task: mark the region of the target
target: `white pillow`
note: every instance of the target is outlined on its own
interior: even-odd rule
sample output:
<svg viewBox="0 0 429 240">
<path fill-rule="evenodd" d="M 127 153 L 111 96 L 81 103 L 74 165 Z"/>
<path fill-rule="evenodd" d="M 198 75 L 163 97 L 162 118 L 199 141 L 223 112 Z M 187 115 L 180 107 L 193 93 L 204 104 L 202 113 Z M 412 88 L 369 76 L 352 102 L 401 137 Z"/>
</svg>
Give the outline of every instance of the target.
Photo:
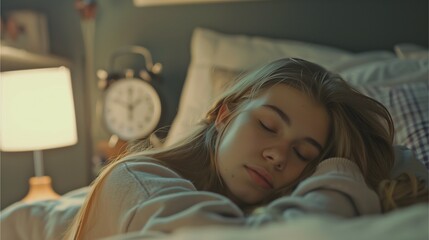
<svg viewBox="0 0 429 240">
<path fill-rule="evenodd" d="M 391 59 L 395 59 L 396 55 L 392 52 L 386 51 L 367 51 L 369 52 L 358 53 L 353 56 L 353 58 L 344 60 L 342 61 L 335 62 L 335 64 L 327 69 L 331 70 L 331 71 L 339 73 L 362 65 L 384 61 Z"/>
<path fill-rule="evenodd" d="M 404 60 L 396 58 L 393 53 L 384 51 L 375 51 L 356 54 L 340 49 L 327 46 L 304 42 L 281 39 L 273 39 L 257 36 L 235 35 L 225 34 L 202 28 L 198 28 L 194 30 L 191 42 L 191 60 L 188 70 L 187 77 L 184 84 L 177 114 L 172 124 L 164 145 L 170 145 L 188 134 L 190 129 L 202 118 L 211 105 L 213 89 L 211 78 L 214 68 L 222 68 L 238 72 L 245 71 L 279 58 L 294 57 L 305 59 L 323 66 L 328 69 L 341 73 L 352 84 L 359 85 L 389 80 L 393 83 L 408 81 L 418 81 L 427 76 L 427 60 Z"/>
<path fill-rule="evenodd" d="M 219 67 L 231 69 L 246 70 L 256 67 L 280 58 L 289 57 L 294 57 L 308 60 L 319 64 L 325 67 L 329 68 L 340 62 L 352 59 L 355 55 L 347 51 L 327 46 L 304 42 L 289 40 L 272 39 L 258 36 L 232 35 L 223 35 L 218 42 L 217 51 L 215 52 L 213 65 Z"/>
<path fill-rule="evenodd" d="M 394 50 L 396 54 L 399 58 L 406 59 L 414 59 L 429 58 L 429 50 L 425 47 L 410 43 L 399 43 L 401 44 L 397 44 L 394 46 Z"/>
<path fill-rule="evenodd" d="M 198 28 L 194 30 L 191 42 L 191 61 L 188 70 L 187 77 L 184 84 L 177 114 L 173 122 L 164 145 L 170 145 L 179 140 L 188 133 L 191 128 L 201 119 L 210 106 L 212 97 L 212 89 L 210 77 L 212 70 L 215 66 L 226 67 L 229 69 L 246 70 L 278 58 L 289 57 L 296 57 L 306 59 L 317 63 L 327 67 L 333 66 L 339 61 L 345 61 L 352 58 L 353 54 L 343 50 L 321 45 L 314 44 L 296 41 L 273 39 L 240 35 L 229 35 L 202 28 Z"/>
<path fill-rule="evenodd" d="M 356 88 L 363 93 L 377 100 L 385 106 L 389 111 L 395 126 L 395 136 L 394 140 L 395 144 L 407 146 L 409 148 L 415 153 L 415 157 L 423 163 L 424 163 L 429 170 L 429 108 L 428 83 L 426 79 L 425 81 L 404 83 L 393 85 L 370 85 L 358 87 Z"/>
<path fill-rule="evenodd" d="M 208 95 L 212 90 L 210 82 L 210 74 L 213 63 L 213 56 L 217 48 L 217 45 L 221 36 L 211 31 L 200 29 L 196 29 L 193 34 L 191 41 L 191 59 L 187 74 L 187 76 L 183 86 L 177 114 L 172 124 L 164 144 L 167 146 L 181 139 L 203 116 L 210 104 L 211 95 Z"/>
<path fill-rule="evenodd" d="M 401 83 L 406 83 L 427 81 L 429 72 L 429 62 L 427 58 L 415 59 L 388 58 L 380 61 L 371 62 L 352 67 L 340 72 L 343 78 L 351 84 L 356 86 L 369 85 L 395 85 Z"/>
</svg>

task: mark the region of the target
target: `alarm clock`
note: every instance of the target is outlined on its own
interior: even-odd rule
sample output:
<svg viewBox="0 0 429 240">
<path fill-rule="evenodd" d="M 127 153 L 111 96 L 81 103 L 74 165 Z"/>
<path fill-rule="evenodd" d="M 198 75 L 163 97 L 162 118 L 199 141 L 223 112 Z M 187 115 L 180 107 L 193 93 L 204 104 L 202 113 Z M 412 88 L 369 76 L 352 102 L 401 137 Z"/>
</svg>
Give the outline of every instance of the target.
<svg viewBox="0 0 429 240">
<path fill-rule="evenodd" d="M 159 121 L 161 114 L 161 104 L 160 99 L 155 89 L 148 83 L 143 80 L 135 78 L 127 78 L 118 80 L 114 83 L 106 90 L 104 98 L 102 117 L 107 128 L 110 132 L 117 135 L 120 139 L 127 140 L 131 140 L 144 137 L 150 134 L 156 127 Z"/>
<path fill-rule="evenodd" d="M 126 141 L 144 138 L 150 135 L 155 129 L 159 122 L 161 114 L 161 103 L 160 98 L 156 90 L 151 83 L 152 79 L 160 73 L 162 66 L 158 63 L 153 65 L 147 50 L 141 47 L 133 46 L 121 50 L 120 54 L 129 53 L 140 53 L 145 57 L 146 63 L 146 69 L 140 71 L 138 75 L 134 74 L 134 71 L 129 69 L 122 74 L 118 73 L 109 73 L 103 70 L 98 70 L 97 75 L 99 78 L 99 88 L 103 89 L 101 118 L 106 129 L 114 136 Z M 146 51 L 137 51 L 142 49 Z M 118 56 L 119 54 L 113 55 Z"/>
</svg>

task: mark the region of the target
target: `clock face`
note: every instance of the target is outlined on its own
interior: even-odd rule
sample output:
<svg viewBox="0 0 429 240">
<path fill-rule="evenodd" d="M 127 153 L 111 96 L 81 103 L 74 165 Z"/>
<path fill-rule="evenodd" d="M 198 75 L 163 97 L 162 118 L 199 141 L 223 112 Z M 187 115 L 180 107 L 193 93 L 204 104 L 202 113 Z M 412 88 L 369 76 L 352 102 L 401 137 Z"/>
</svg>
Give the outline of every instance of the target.
<svg viewBox="0 0 429 240">
<path fill-rule="evenodd" d="M 155 89 L 148 83 L 140 79 L 128 78 L 126 79 L 121 79 L 112 84 L 105 92 L 103 111 L 103 118 L 108 130 L 123 140 L 131 140 L 145 137 L 151 133 L 156 127 L 159 121 L 161 113 L 161 105 L 159 97 Z"/>
</svg>

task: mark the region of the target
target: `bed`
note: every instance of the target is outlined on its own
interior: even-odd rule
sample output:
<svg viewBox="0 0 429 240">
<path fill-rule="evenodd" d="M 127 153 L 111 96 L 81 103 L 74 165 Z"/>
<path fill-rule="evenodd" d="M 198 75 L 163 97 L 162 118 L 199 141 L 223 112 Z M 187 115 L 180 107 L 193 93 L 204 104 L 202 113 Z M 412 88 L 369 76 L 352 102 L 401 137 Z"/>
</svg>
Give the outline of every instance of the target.
<svg viewBox="0 0 429 240">
<path fill-rule="evenodd" d="M 389 51 L 384 50 L 355 53 L 334 47 L 284 39 L 273 39 L 257 36 L 227 34 L 204 28 L 196 28 L 193 33 L 191 44 L 191 60 L 182 92 L 178 111 L 164 144 L 169 145 L 180 140 L 190 127 L 199 120 L 223 86 L 244 72 L 269 61 L 284 57 L 298 57 L 315 62 L 331 70 L 338 72 L 351 84 L 361 91 L 385 104 L 391 113 L 396 126 L 395 139 L 395 166 L 391 173 L 394 177 L 403 171 L 410 171 L 428 182 L 429 157 L 428 68 L 428 48 L 408 43 L 398 43 Z M 332 240 L 353 239 L 385 239 L 394 240 L 399 239 L 418 240 L 429 239 L 428 220 L 429 204 L 419 204 L 383 215 L 368 216 L 347 220 L 326 216 L 307 216 L 292 222 L 272 224 L 256 229 L 211 226 L 181 229 L 172 234 L 160 237 L 167 240 L 190 239 L 232 239 L 236 240 L 271 239 L 308 239 L 317 240 L 328 239 Z M 78 210 L 84 199 L 89 188 L 85 187 L 65 194 L 59 200 L 48 200 L 30 203 L 16 203 L 2 211 L 1 216 L 2 225 L 1 232 L 2 239 L 60 239 L 68 224 Z M 110 238 L 112 239 L 143 239 L 139 233 L 131 233 Z"/>
</svg>

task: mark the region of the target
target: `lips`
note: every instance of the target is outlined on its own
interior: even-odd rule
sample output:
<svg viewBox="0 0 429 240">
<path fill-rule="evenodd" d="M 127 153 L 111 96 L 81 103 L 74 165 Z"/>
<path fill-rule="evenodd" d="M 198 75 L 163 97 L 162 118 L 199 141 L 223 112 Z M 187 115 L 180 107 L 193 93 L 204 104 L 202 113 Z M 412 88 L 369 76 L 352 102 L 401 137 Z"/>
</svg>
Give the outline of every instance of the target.
<svg viewBox="0 0 429 240">
<path fill-rule="evenodd" d="M 258 166 L 252 165 L 245 165 L 245 167 L 252 181 L 258 185 L 259 186 L 266 189 L 273 189 L 273 180 L 271 175 L 263 168 Z"/>
</svg>

